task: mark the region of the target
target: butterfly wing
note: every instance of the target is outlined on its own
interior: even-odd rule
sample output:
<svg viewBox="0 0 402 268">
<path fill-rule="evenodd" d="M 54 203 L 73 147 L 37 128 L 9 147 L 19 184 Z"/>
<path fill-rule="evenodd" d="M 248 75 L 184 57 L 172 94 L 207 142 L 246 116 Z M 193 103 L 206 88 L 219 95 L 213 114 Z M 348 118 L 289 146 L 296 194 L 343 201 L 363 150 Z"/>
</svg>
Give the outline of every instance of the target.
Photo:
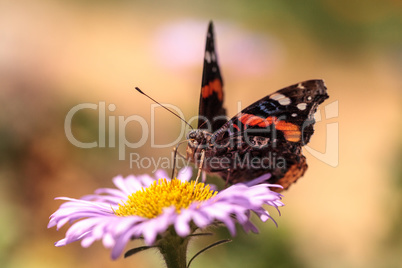
<svg viewBox="0 0 402 268">
<path fill-rule="evenodd" d="M 308 143 L 314 131 L 313 125 L 315 121 L 313 116 L 317 109 L 318 105 L 328 98 L 327 90 L 323 80 L 308 80 L 282 89 L 259 100 L 244 109 L 226 123 L 217 131 L 212 138 L 214 142 L 221 143 L 231 136 L 242 135 L 268 137 L 276 140 L 279 142 L 287 142 L 304 145 Z"/>
<path fill-rule="evenodd" d="M 215 45 L 213 24 L 214 23 L 210 22 L 208 29 L 204 59 L 204 63 L 202 81 L 202 85 L 199 106 L 199 113 L 198 128 L 213 132 L 221 127 L 225 123 L 227 122 L 226 113 L 225 109 L 223 107 L 224 94 L 223 89 L 223 82 L 218 63 L 217 55 L 215 49 Z"/>
<path fill-rule="evenodd" d="M 272 176 L 267 182 L 280 184 L 286 189 L 294 182 L 303 175 L 307 168 L 306 158 L 302 154 L 302 146 L 308 143 L 314 131 L 313 126 L 315 122 L 313 116 L 318 106 L 328 97 L 325 85 L 322 80 L 309 80 L 282 89 L 261 99 L 244 109 L 230 120 L 214 133 L 211 140 L 216 149 L 214 157 L 222 158 L 227 157 L 231 159 L 230 164 L 231 168 L 226 168 L 215 171 L 231 183 L 249 181 L 269 172 Z"/>
</svg>

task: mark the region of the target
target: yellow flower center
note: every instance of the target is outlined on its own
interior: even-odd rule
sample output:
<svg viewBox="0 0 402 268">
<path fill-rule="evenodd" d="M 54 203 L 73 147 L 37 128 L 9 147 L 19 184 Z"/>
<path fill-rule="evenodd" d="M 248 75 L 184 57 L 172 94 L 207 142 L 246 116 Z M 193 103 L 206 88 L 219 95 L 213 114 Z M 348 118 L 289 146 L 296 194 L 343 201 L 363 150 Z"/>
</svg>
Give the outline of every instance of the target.
<svg viewBox="0 0 402 268">
<path fill-rule="evenodd" d="M 144 189 L 144 188 L 130 195 L 127 201 L 122 204 L 119 204 L 119 208 L 114 211 L 115 215 L 122 216 L 129 216 L 134 215 L 149 218 L 153 218 L 162 213 L 163 208 L 175 206 L 177 213 L 180 213 L 181 209 L 189 207 L 194 201 L 205 201 L 215 196 L 217 192 L 211 190 L 209 185 L 204 185 L 204 183 L 195 183 L 194 181 L 188 182 L 182 182 L 176 179 L 169 181 L 165 179 L 160 179 Z"/>
</svg>

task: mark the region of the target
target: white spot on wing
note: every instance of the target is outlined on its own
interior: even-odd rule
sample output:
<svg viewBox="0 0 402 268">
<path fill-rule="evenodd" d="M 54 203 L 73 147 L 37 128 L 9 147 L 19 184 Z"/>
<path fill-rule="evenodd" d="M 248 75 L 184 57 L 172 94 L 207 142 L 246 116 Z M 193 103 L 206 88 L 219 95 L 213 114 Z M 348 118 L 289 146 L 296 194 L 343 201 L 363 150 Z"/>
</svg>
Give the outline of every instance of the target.
<svg viewBox="0 0 402 268">
<path fill-rule="evenodd" d="M 299 103 L 297 106 L 298 109 L 301 110 L 305 110 L 307 106 L 307 104 L 305 103 Z"/>
<path fill-rule="evenodd" d="M 211 61 L 211 55 L 209 51 L 205 51 L 205 59 L 207 62 L 208 63 L 212 62 Z"/>
<path fill-rule="evenodd" d="M 312 98 L 313 97 L 309 96 L 308 95 L 307 100 L 311 101 L 309 100 L 312 100 Z"/>
<path fill-rule="evenodd" d="M 270 99 L 277 100 L 282 99 L 280 98 L 285 98 L 285 96 L 284 95 L 279 93 L 276 93 L 272 95 L 271 94 Z"/>
<path fill-rule="evenodd" d="M 292 113 L 291 115 L 292 117 L 296 117 L 297 115 L 297 113 Z"/>
<path fill-rule="evenodd" d="M 216 56 L 214 52 L 212 52 L 211 55 L 211 59 L 214 63 L 216 60 Z"/>
<path fill-rule="evenodd" d="M 284 95 L 279 93 L 276 93 L 272 95 L 271 94 L 270 99 L 272 99 L 278 101 L 280 105 L 289 105 L 291 102 L 290 98 L 289 98 Z"/>
<path fill-rule="evenodd" d="M 286 97 L 286 98 L 278 100 L 279 104 L 284 105 L 288 105 L 292 102 L 291 101 L 290 99 Z"/>
<path fill-rule="evenodd" d="M 305 88 L 300 82 L 297 86 L 297 88 L 301 89 L 305 89 Z"/>
</svg>

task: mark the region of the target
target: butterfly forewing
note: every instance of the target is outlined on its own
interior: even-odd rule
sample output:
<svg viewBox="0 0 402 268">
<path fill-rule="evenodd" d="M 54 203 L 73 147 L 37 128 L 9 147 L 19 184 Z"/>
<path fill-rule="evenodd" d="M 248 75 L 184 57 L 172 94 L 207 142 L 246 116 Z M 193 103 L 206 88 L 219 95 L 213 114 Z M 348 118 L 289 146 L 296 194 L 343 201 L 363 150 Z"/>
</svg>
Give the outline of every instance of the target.
<svg viewBox="0 0 402 268">
<path fill-rule="evenodd" d="M 213 132 L 220 128 L 227 120 L 226 116 L 226 112 L 223 106 L 224 95 L 223 88 L 223 82 L 219 68 L 217 54 L 215 50 L 215 42 L 213 24 L 211 21 L 208 28 L 206 45 L 205 50 L 202 83 L 199 106 L 199 111 L 198 128 Z"/>
<path fill-rule="evenodd" d="M 236 135 L 258 136 L 271 138 L 277 142 L 284 142 L 299 143 L 303 145 L 307 144 L 314 131 L 313 127 L 314 121 L 313 116 L 317 109 L 317 106 L 323 102 L 328 97 L 325 85 L 322 80 L 308 80 L 279 90 L 257 101 L 244 109 L 226 123 L 217 131 L 213 135 L 212 140 L 217 143 L 223 143 L 223 140 Z"/>
</svg>

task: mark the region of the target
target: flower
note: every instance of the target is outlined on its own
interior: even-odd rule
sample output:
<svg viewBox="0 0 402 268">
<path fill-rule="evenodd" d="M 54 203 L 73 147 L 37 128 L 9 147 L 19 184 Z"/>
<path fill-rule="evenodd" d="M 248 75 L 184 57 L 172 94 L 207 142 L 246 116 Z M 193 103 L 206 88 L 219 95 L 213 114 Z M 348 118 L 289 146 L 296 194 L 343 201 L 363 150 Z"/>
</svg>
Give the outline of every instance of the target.
<svg viewBox="0 0 402 268">
<path fill-rule="evenodd" d="M 116 259 L 121 255 L 128 242 L 134 238 L 144 238 L 145 245 L 150 246 L 157 244 L 169 230 L 173 230 L 179 237 L 186 237 L 192 234 L 197 228 L 204 228 L 216 223 L 223 223 L 234 237 L 236 231 L 235 224 L 239 223 L 247 233 L 249 231 L 258 232 L 258 230 L 250 220 L 250 212 L 255 212 L 263 222 L 272 218 L 263 207 L 264 203 L 278 208 L 283 205 L 280 194 L 270 190 L 269 187 L 281 187 L 276 185 L 260 184 L 250 186 L 243 184 L 233 185 L 219 192 L 211 190 L 209 185 L 202 183 L 188 182 L 192 174 L 190 167 L 180 171 L 177 179 L 169 180 L 167 174 L 161 170 L 156 172 L 156 178 L 166 178 L 157 180 L 148 175 L 121 177 L 114 177 L 113 182 L 118 189 L 104 188 L 96 190 L 94 194 L 77 199 L 62 197 L 56 199 L 65 201 L 56 212 L 51 215 L 48 229 L 57 225 L 57 230 L 67 223 L 73 224 L 67 231 L 65 238 L 55 243 L 56 246 L 63 246 L 72 242 L 80 240 L 83 247 L 89 247 L 95 240 L 102 240 L 104 247 L 112 249 L 111 258 Z"/>
</svg>

